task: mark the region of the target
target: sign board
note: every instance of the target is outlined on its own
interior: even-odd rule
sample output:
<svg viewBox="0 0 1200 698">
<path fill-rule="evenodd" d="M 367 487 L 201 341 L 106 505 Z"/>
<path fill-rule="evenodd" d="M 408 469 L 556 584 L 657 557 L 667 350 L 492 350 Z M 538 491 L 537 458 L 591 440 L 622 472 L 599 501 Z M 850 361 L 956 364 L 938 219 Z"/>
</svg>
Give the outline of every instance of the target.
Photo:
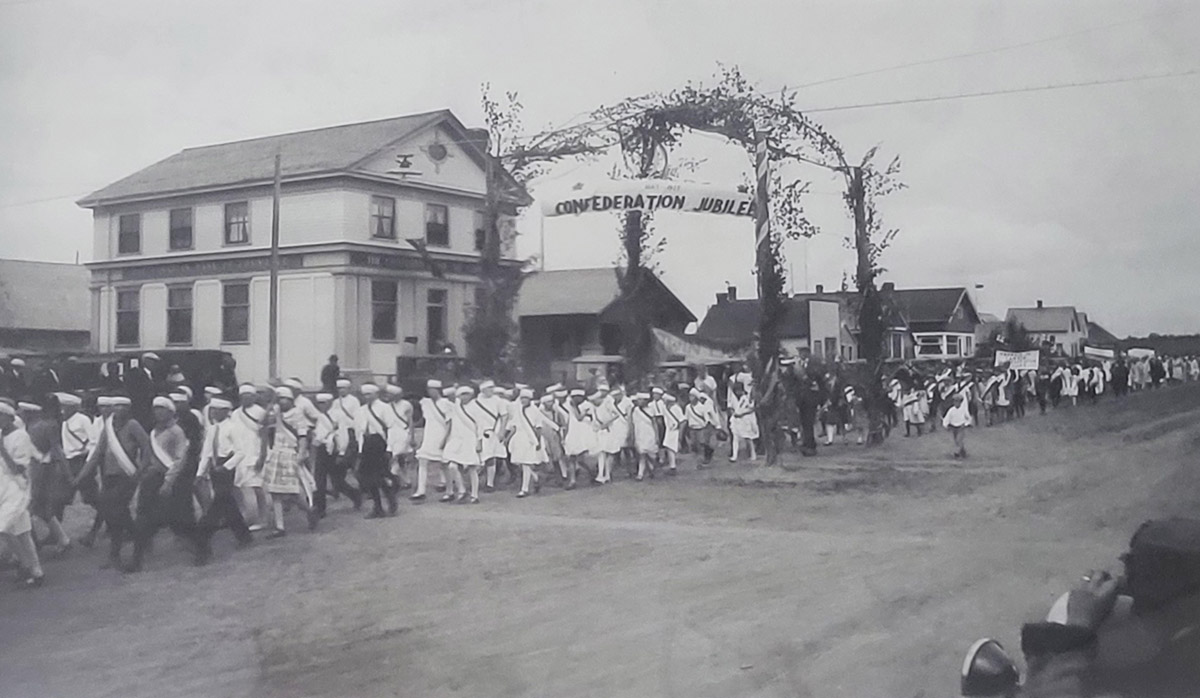
<svg viewBox="0 0 1200 698">
<path fill-rule="evenodd" d="M 1130 358 L 1137 359 L 1152 358 L 1157 355 L 1154 349 L 1138 347 L 1134 347 L 1127 350 L 1126 353 Z"/>
<path fill-rule="evenodd" d="M 546 200 L 542 207 L 543 216 L 550 217 L 631 210 L 652 211 L 665 210 L 723 216 L 755 217 L 755 204 L 753 196 L 749 193 L 692 183 L 648 179 L 613 181 L 593 187 L 582 186 L 568 194 Z"/>
<path fill-rule="evenodd" d="M 1039 369 L 1039 351 L 1035 350 L 1020 352 L 996 351 L 994 365 L 998 367 L 1008 363 L 1009 368 L 1020 371 L 1030 370 L 1035 371 Z"/>
<path fill-rule="evenodd" d="M 1083 352 L 1086 357 L 1103 360 L 1115 360 L 1115 354 L 1114 350 L 1088 346 L 1084 346 Z"/>
</svg>

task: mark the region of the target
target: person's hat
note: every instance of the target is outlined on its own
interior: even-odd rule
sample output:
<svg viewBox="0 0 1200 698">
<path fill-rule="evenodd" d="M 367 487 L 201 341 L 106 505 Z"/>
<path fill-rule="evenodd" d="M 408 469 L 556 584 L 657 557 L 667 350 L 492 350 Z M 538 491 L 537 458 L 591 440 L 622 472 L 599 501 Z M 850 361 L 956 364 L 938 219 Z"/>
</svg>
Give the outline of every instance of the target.
<svg viewBox="0 0 1200 698">
<path fill-rule="evenodd" d="M 546 394 L 540 399 L 540 403 L 548 405 L 554 404 L 555 400 L 555 396 L 550 394 Z"/>
<path fill-rule="evenodd" d="M 210 397 L 215 397 L 220 396 L 223 392 L 221 388 L 214 386 L 206 386 L 204 389 L 204 393 Z"/>
<path fill-rule="evenodd" d="M 185 395 L 189 401 L 193 398 L 194 394 L 193 390 L 189 386 L 185 385 L 180 385 L 175 388 L 175 390 Z"/>
<path fill-rule="evenodd" d="M 693 387 L 687 383 L 679 383 L 677 388 L 682 391 L 689 391 Z"/>
<path fill-rule="evenodd" d="M 471 386 L 467 385 L 460 385 L 456 390 L 456 394 L 460 396 L 465 395 L 473 395 L 475 391 Z"/>
<path fill-rule="evenodd" d="M 238 391 L 238 395 L 256 395 L 258 391 L 254 385 L 246 383 L 239 386 Z"/>
<path fill-rule="evenodd" d="M 651 388 L 650 393 L 653 394 L 657 394 L 661 395 L 665 393 L 664 389 L 660 387 L 656 386 Z"/>
<path fill-rule="evenodd" d="M 110 405 L 116 407 L 125 406 L 123 407 L 128 407 L 132 406 L 132 400 L 126 396 L 115 396 L 110 398 Z"/>
<path fill-rule="evenodd" d="M 454 397 L 456 393 L 456 386 L 447 386 L 442 389 L 442 397 Z"/>
<path fill-rule="evenodd" d="M 304 387 L 303 383 L 300 379 L 295 377 L 291 377 L 283 381 L 283 385 L 291 388 L 296 391 L 302 391 Z"/>
<path fill-rule="evenodd" d="M 586 397 L 585 391 L 581 389 L 574 389 L 569 392 L 569 397 Z"/>
<path fill-rule="evenodd" d="M 15 367 L 23 367 L 27 364 L 23 359 L 19 358 L 13 358 L 10 362 L 11 365 Z"/>
<path fill-rule="evenodd" d="M 601 400 L 605 397 L 606 393 L 601 390 L 596 390 L 587 398 L 590 400 Z"/>
<path fill-rule="evenodd" d="M 640 392 L 641 393 L 636 393 L 633 397 L 634 400 L 643 400 L 647 401 L 651 399 L 650 393 Z"/>
<path fill-rule="evenodd" d="M 703 392 L 693 387 L 689 392 L 689 396 L 701 398 L 705 396 Z"/>
<path fill-rule="evenodd" d="M 0 403 L 0 413 L 12 417 L 16 417 L 16 412 L 13 407 L 5 403 Z"/>
<path fill-rule="evenodd" d="M 215 397 L 209 402 L 209 407 L 213 409 L 225 409 L 227 410 L 232 409 L 232 403 L 227 399 L 220 397 Z"/>
<path fill-rule="evenodd" d="M 400 386 L 390 383 L 386 385 L 386 391 L 389 395 L 393 395 L 398 396 L 402 394 L 403 390 Z"/>
<path fill-rule="evenodd" d="M 22 401 L 17 404 L 18 410 L 25 412 L 38 412 L 42 411 L 42 406 L 33 403 Z"/>
<path fill-rule="evenodd" d="M 156 361 L 161 359 L 155 352 L 144 352 L 141 356 L 142 361 L 149 360 L 154 360 Z"/>
<path fill-rule="evenodd" d="M 1010 695 L 1017 687 L 1019 680 L 1019 674 L 1013 661 L 998 641 L 984 638 L 974 643 L 968 651 L 962 669 L 960 689 L 963 697 L 1003 696 Z"/>
<path fill-rule="evenodd" d="M 174 402 L 185 403 L 185 404 L 189 402 L 189 397 L 183 392 L 176 391 L 168 394 L 168 398 L 169 398 Z"/>
<path fill-rule="evenodd" d="M 515 389 L 520 390 L 531 387 L 529 385 L 522 383 L 515 383 L 515 386 L 514 384 Z"/>
<path fill-rule="evenodd" d="M 99 396 L 96 401 L 96 406 L 99 407 L 112 406 L 112 397 L 108 396 Z"/>
<path fill-rule="evenodd" d="M 318 393 L 314 398 L 315 403 L 331 403 L 333 400 L 333 395 L 329 393 Z"/>
<path fill-rule="evenodd" d="M 336 381 L 336 386 L 340 388 L 349 388 L 352 384 L 350 380 L 345 378 L 341 378 Z"/>
<path fill-rule="evenodd" d="M 441 381 L 436 379 L 429 379 L 426 383 L 426 389 L 442 389 L 443 385 Z"/>
<path fill-rule="evenodd" d="M 74 406 L 78 406 L 82 405 L 82 400 L 79 396 L 69 393 L 55 393 L 60 405 L 67 406 L 67 405 Z"/>
<path fill-rule="evenodd" d="M 560 383 L 555 383 L 555 384 L 548 386 L 545 390 L 546 393 L 551 394 L 563 389 L 565 387 Z"/>
<path fill-rule="evenodd" d="M 275 394 L 277 398 L 295 400 L 295 394 L 292 388 L 286 385 L 282 385 L 275 389 Z"/>
<path fill-rule="evenodd" d="M 519 394 L 520 398 L 533 399 L 535 394 L 533 390 L 529 388 L 524 388 L 520 390 Z"/>
<path fill-rule="evenodd" d="M 496 386 L 495 382 L 491 380 L 485 380 L 479 386 L 480 390 L 490 390 L 495 388 Z"/>
<path fill-rule="evenodd" d="M 266 416 L 266 410 L 261 406 L 256 404 L 245 408 L 245 414 L 255 422 L 260 422 Z"/>
<path fill-rule="evenodd" d="M 378 385 L 371 383 L 365 383 L 360 388 L 360 392 L 365 396 L 377 395 L 380 390 Z"/>
<path fill-rule="evenodd" d="M 663 395 L 663 399 L 665 402 L 672 403 L 677 402 L 677 398 L 673 395 L 668 393 Z"/>
<path fill-rule="evenodd" d="M 173 413 L 175 412 L 176 408 L 174 403 L 170 398 L 162 396 L 158 396 L 153 399 L 152 404 L 153 408 L 163 408 L 168 410 Z"/>
</svg>

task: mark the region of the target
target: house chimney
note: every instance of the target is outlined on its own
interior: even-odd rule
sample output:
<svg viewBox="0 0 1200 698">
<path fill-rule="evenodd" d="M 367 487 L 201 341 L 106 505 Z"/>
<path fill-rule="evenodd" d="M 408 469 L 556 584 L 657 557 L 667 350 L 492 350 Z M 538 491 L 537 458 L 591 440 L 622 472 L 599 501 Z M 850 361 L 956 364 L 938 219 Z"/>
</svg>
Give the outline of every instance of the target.
<svg viewBox="0 0 1200 698">
<path fill-rule="evenodd" d="M 728 301 L 737 301 L 737 291 L 736 286 L 731 285 L 727 285 L 727 291 L 726 295 Z"/>
<path fill-rule="evenodd" d="M 890 293 L 895 291 L 895 282 L 885 282 L 882 287 L 882 291 L 885 293 Z"/>
<path fill-rule="evenodd" d="M 1036 303 L 1036 308 L 1041 309 L 1044 307 L 1043 300 L 1039 299 Z"/>
<path fill-rule="evenodd" d="M 728 300 L 727 293 L 717 293 L 715 294 L 716 300 L 717 305 L 725 304 Z"/>
<path fill-rule="evenodd" d="M 815 287 L 815 291 L 817 295 L 820 295 L 824 293 L 824 286 L 821 284 L 817 284 Z"/>
</svg>

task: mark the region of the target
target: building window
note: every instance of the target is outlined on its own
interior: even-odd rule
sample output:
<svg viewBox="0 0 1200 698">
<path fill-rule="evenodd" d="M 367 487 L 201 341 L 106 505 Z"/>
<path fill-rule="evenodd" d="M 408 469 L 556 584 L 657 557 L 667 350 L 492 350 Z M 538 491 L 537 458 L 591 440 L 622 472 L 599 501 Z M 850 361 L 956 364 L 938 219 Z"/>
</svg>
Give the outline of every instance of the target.
<svg viewBox="0 0 1200 698">
<path fill-rule="evenodd" d="M 447 330 L 447 291 L 443 289 L 428 289 L 427 294 L 427 324 L 426 333 L 428 345 L 428 353 L 433 354 L 441 353 L 445 345 Z"/>
<path fill-rule="evenodd" d="M 394 341 L 397 337 L 397 301 L 398 285 L 396 281 L 374 280 L 371 283 L 372 323 L 372 340 L 383 341 Z"/>
<path fill-rule="evenodd" d="M 222 287 L 222 343 L 245 343 L 249 341 L 250 286 L 249 282 L 235 282 L 233 283 L 224 283 Z"/>
<path fill-rule="evenodd" d="M 140 254 L 141 246 L 141 214 L 124 214 L 119 217 L 118 254 Z"/>
<path fill-rule="evenodd" d="M 191 286 L 181 286 L 177 287 L 168 287 L 167 308 L 167 344 L 189 345 L 192 343 L 193 325 L 193 290 Z"/>
<path fill-rule="evenodd" d="M 925 356 L 938 356 L 943 355 L 943 344 L 941 335 L 922 335 L 914 337 L 916 344 L 916 354 L 918 357 Z"/>
<path fill-rule="evenodd" d="M 973 343 L 974 339 L 973 337 L 965 336 L 961 338 L 962 344 L 962 356 L 969 357 L 973 355 L 974 351 Z"/>
<path fill-rule="evenodd" d="M 395 199 L 390 197 L 371 196 L 371 236 L 377 238 L 396 239 L 395 225 Z"/>
<path fill-rule="evenodd" d="M 426 244 L 433 246 L 447 247 L 450 245 L 448 223 L 448 209 L 445 205 L 426 204 Z"/>
<path fill-rule="evenodd" d="M 824 340 L 825 344 L 824 355 L 831 361 L 837 358 L 838 354 L 838 350 L 837 339 L 831 337 Z"/>
<path fill-rule="evenodd" d="M 135 346 L 139 344 L 140 338 L 139 334 L 140 322 L 140 288 L 117 290 L 116 341 L 117 346 Z"/>
<path fill-rule="evenodd" d="M 226 245 L 243 244 L 250 242 L 250 229 L 248 202 L 243 201 L 225 204 L 224 212 L 225 216 L 224 239 Z"/>
<path fill-rule="evenodd" d="M 902 334 L 893 332 L 889 336 L 889 358 L 894 359 L 904 359 L 904 343 Z"/>
<path fill-rule="evenodd" d="M 193 248 L 193 212 L 191 208 L 170 209 L 169 216 L 169 249 L 173 251 L 180 250 L 189 250 Z"/>
<path fill-rule="evenodd" d="M 474 235 L 475 245 L 474 249 L 478 252 L 485 251 L 487 236 L 484 213 L 477 210 L 474 214 Z"/>
</svg>

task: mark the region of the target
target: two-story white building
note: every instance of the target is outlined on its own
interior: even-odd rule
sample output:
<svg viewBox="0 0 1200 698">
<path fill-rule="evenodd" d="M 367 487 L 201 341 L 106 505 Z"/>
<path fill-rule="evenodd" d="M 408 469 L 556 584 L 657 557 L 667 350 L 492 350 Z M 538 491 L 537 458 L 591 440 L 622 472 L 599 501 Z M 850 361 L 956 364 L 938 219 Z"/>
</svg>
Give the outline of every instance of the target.
<svg viewBox="0 0 1200 698">
<path fill-rule="evenodd" d="M 467 129 L 447 110 L 421 114 L 187 149 L 92 193 L 77 203 L 94 211 L 94 260 L 91 264 L 92 349 L 104 352 L 168 348 L 221 349 L 234 355 L 240 380 L 264 381 L 268 378 L 269 284 L 274 158 L 281 155 L 279 318 L 279 373 L 314 380 L 329 354 L 339 354 L 343 368 L 381 374 L 394 373 L 397 355 L 464 354 L 464 328 L 475 299 L 486 192 L 486 132 Z M 513 257 L 515 233 L 510 215 L 502 220 L 504 257 Z"/>
</svg>

